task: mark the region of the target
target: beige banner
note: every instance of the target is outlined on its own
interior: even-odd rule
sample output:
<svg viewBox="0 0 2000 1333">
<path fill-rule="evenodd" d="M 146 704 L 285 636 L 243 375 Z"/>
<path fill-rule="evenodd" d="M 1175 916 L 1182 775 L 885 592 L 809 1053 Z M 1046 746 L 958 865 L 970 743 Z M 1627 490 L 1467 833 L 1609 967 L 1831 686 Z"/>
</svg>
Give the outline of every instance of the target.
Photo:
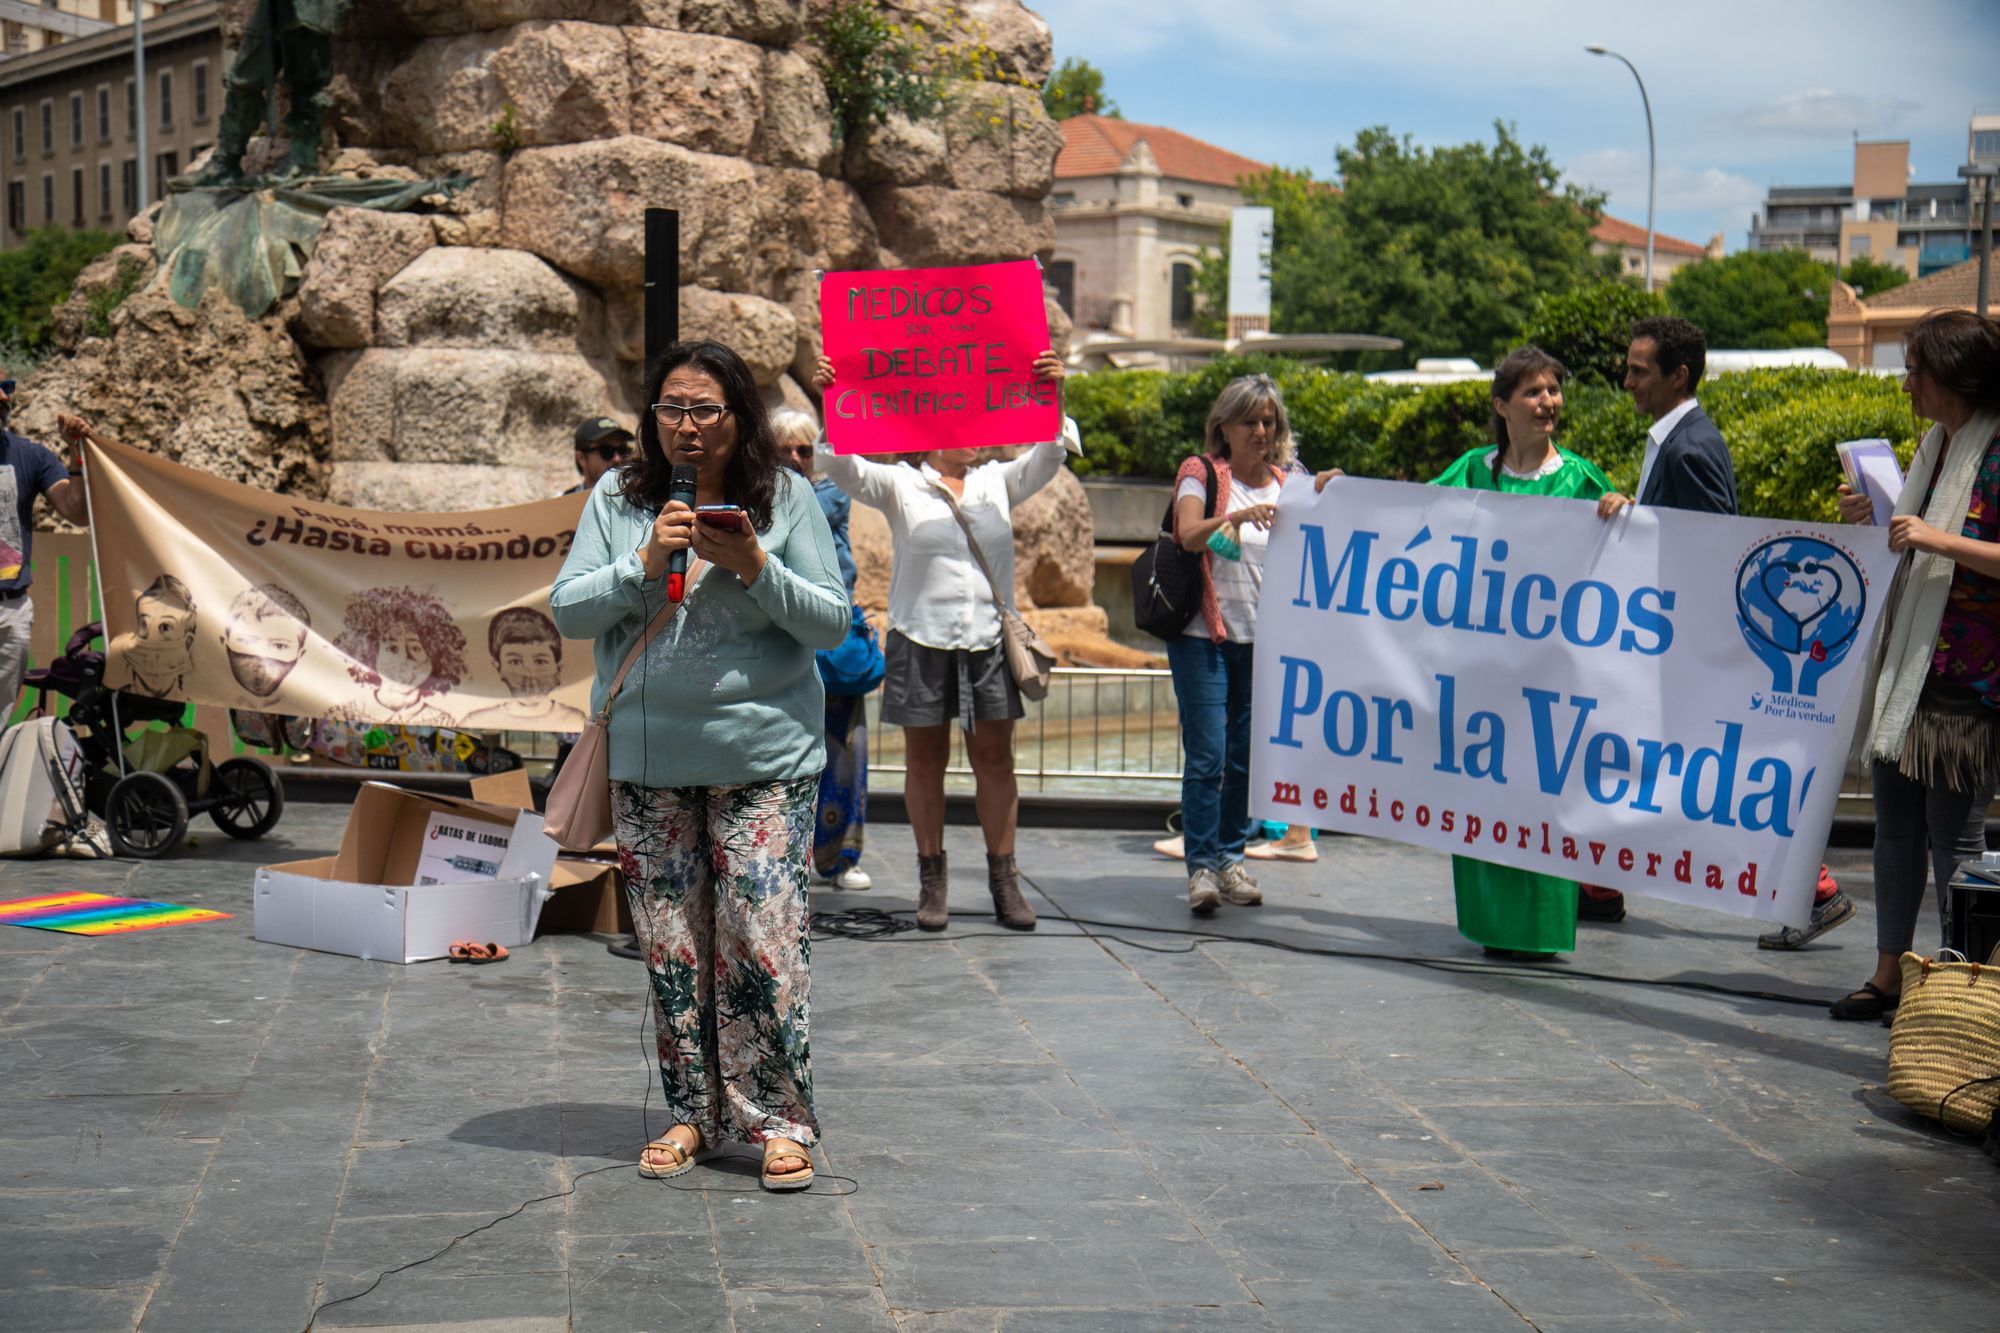
<svg viewBox="0 0 2000 1333">
<path fill-rule="evenodd" d="M 460 513 L 388 513 L 310 504 L 225 481 L 127 447 L 89 443 L 85 457 L 108 649 L 107 683 L 142 695 L 287 715 L 389 725 L 453 727 L 473 731 L 578 731 L 584 724 L 593 665 L 589 644 L 562 641 L 548 616 L 549 590 L 572 541 L 584 498 L 580 493 L 522 506 Z"/>
</svg>

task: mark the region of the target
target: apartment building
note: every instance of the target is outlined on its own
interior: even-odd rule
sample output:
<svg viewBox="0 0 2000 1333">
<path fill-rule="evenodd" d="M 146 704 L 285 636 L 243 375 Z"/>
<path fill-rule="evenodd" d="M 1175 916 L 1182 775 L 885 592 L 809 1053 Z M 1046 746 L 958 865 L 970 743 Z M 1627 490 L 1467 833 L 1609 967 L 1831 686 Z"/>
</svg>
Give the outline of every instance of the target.
<svg viewBox="0 0 2000 1333">
<path fill-rule="evenodd" d="M 1204 248 L 1219 248 L 1227 239 L 1231 209 L 1244 203 L 1237 183 L 1242 177 L 1269 171 L 1267 165 L 1168 128 L 1086 114 L 1061 121 L 1065 143 L 1056 160 L 1054 186 L 1048 200 L 1057 239 L 1046 279 L 1079 329 L 1108 331 L 1139 340 L 1186 336 L 1196 312 L 1193 285 L 1196 264 Z"/>
<path fill-rule="evenodd" d="M 1976 192 L 1963 179 L 1926 183 L 1911 180 L 1908 140 L 1856 141 L 1852 181 L 1844 185 L 1772 186 L 1759 214 L 1752 218 L 1748 243 L 1753 250 L 1804 249 L 1817 258 L 1843 266 L 1860 255 L 1903 268 L 1916 278 L 1964 263 L 1975 251 L 1982 206 Z M 1966 162 L 2000 163 L 2000 108 L 1976 108 L 1968 124 Z"/>
<path fill-rule="evenodd" d="M 1618 256 L 1622 274 L 1633 281 L 1643 283 L 1646 251 L 1646 232 L 1642 226 L 1605 214 L 1593 228 L 1591 248 L 1597 254 L 1613 253 Z M 1653 238 L 1654 261 L 1653 290 L 1663 292 L 1675 273 L 1689 265 L 1723 257 L 1724 237 L 1717 232 L 1705 246 L 1655 231 Z"/>
<path fill-rule="evenodd" d="M 0 0 L 0 59 L 47 49 L 63 42 L 134 22 L 133 0 Z M 149 20 L 164 7 L 163 0 L 147 0 L 144 13 Z"/>
<path fill-rule="evenodd" d="M 217 0 L 186 0 L 148 8 L 145 30 L 145 88 L 136 84 L 131 26 L 111 27 L 9 56 L 0 63 L 0 248 L 19 246 L 28 231 L 51 225 L 77 229 L 119 230 L 138 210 L 138 112 L 143 97 L 149 158 L 149 196 L 157 199 L 162 181 L 181 172 L 212 143 L 221 102 L 224 61 Z"/>
</svg>

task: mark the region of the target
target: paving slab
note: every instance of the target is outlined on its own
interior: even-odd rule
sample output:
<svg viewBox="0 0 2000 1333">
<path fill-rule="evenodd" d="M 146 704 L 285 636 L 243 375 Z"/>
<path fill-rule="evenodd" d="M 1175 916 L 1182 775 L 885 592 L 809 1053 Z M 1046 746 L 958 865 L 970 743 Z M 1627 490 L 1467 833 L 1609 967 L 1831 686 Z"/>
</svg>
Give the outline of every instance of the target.
<svg viewBox="0 0 2000 1333">
<path fill-rule="evenodd" d="M 381 964 L 254 943 L 249 885 L 257 863 L 330 852 L 347 817 L 341 806 L 297 804 L 262 846 L 209 838 L 157 863 L 0 862 L 0 897 L 67 888 L 159 898 L 233 912 L 228 921 L 99 940 L 0 928 L 0 1325 L 13 1330 L 451 1329 L 456 1333 L 799 1328 L 999 1333 L 1124 1330 L 1872 1328 L 1920 1308 L 1932 1330 L 1989 1329 L 2000 1292 L 2000 1167 L 1882 1092 L 1888 1032 L 1768 999 L 1587 979 L 1579 973 L 1825 998 L 1851 989 L 1873 960 L 1866 856 L 1833 858 L 1862 911 L 1855 922 L 1796 955 L 1756 951 L 1751 924 L 1636 898 L 1622 926 L 1587 925 L 1562 963 L 1493 969 L 1454 929 L 1446 859 L 1369 840 L 1324 839 L 1320 864 L 1260 866 L 1268 905 L 1191 919 L 1178 872 L 1137 835 L 1085 830 L 1024 830 L 1018 858 L 1043 927 L 1031 936 L 997 929 L 972 871 L 960 870 L 947 933 L 815 943 L 813 1053 L 824 1141 L 818 1185 L 801 1197 L 762 1194 L 753 1155 L 719 1155 L 672 1182 L 637 1177 L 638 1148 L 665 1128 L 638 973 L 591 936 L 544 937 L 498 967 Z M 816 896 L 821 909 L 912 907 L 916 867 L 907 828 L 878 825 L 869 831 L 870 893 Z M 953 866 L 982 864 L 972 830 L 950 830 Z"/>
</svg>

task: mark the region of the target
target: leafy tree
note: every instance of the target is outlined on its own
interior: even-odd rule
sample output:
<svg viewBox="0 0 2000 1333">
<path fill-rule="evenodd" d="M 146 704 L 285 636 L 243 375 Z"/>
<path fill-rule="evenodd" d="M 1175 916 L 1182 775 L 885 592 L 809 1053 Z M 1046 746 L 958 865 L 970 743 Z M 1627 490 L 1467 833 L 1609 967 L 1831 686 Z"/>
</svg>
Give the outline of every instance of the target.
<svg viewBox="0 0 2000 1333">
<path fill-rule="evenodd" d="M 1620 279 L 1603 279 L 1565 291 L 1545 293 L 1538 300 L 1523 334 L 1523 341 L 1537 345 L 1564 363 L 1575 377 L 1617 385 L 1622 383 L 1631 323 L 1643 317 L 1664 313 L 1665 304 L 1661 297 Z"/>
<path fill-rule="evenodd" d="M 1538 296 L 1616 272 L 1616 256 L 1592 254 L 1590 231 L 1601 216 L 1603 197 L 1565 183 L 1543 147 L 1523 147 L 1507 124 L 1497 122 L 1495 142 L 1425 150 L 1379 126 L 1360 133 L 1352 147 L 1338 150 L 1338 192 L 1304 172 L 1277 170 L 1243 183 L 1248 199 L 1274 207 L 1273 327 L 1276 332 L 1351 332 L 1385 334 L 1403 339 L 1405 360 L 1432 355 L 1500 356 L 1517 341 Z M 1205 257 L 1196 278 L 1212 327 L 1219 326 L 1226 300 L 1227 253 Z"/>
<path fill-rule="evenodd" d="M 52 224 L 29 232 L 22 246 L 0 253 L 0 343 L 12 344 L 32 351 L 48 345 L 53 308 L 67 298 L 77 275 L 96 257 L 114 247 L 122 239 L 114 233 L 99 231 L 72 231 Z"/>
<path fill-rule="evenodd" d="M 1833 271 L 1830 266 L 1797 249 L 1772 251 L 1744 251 L 1715 260 L 1689 265 L 1676 271 L 1665 292 L 1671 311 L 1703 328 L 1710 348 L 1760 349 L 1823 346 L 1826 338 L 1826 322 Z"/>
<path fill-rule="evenodd" d="M 1877 261 L 1866 255 L 1856 255 L 1841 273 L 1841 279 L 1852 287 L 1861 296 L 1877 294 L 1900 286 L 1909 281 L 1909 276 L 1903 268 Z"/>
<path fill-rule="evenodd" d="M 1104 77 L 1103 72 L 1087 61 L 1077 58 L 1065 58 L 1052 74 L 1042 89 L 1044 106 L 1052 119 L 1060 120 L 1083 114 L 1092 113 L 1111 118 L 1121 118 L 1116 102 L 1106 99 L 1103 91 Z"/>
<path fill-rule="evenodd" d="M 1275 333 L 1341 331 L 1326 323 L 1339 277 L 1336 270 L 1339 196 L 1331 184 L 1316 179 L 1310 171 L 1279 168 L 1246 178 L 1238 184 L 1248 204 L 1273 208 L 1272 328 Z M 1197 261 L 1193 285 L 1196 301 L 1195 333 L 1217 338 L 1226 332 L 1229 251 L 1227 241 L 1219 251 L 1208 250 Z"/>
</svg>

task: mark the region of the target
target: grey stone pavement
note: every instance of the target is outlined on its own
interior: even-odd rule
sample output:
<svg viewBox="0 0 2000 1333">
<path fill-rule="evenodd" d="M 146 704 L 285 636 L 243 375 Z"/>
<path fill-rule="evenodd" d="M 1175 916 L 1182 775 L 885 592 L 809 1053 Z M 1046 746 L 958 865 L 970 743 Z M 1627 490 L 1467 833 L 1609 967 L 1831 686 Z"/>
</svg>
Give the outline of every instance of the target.
<svg viewBox="0 0 2000 1333">
<path fill-rule="evenodd" d="M 762 1195 L 749 1161 L 715 1161 L 670 1184 L 636 1176 L 645 1094 L 639 974 L 588 936 L 543 938 L 500 966 L 385 965 L 258 944 L 249 937 L 252 866 L 333 848 L 345 809 L 297 805 L 264 844 L 234 845 L 216 835 L 160 864 L 0 863 L 1 897 L 69 887 L 197 903 L 240 913 L 230 921 L 96 940 L 0 926 L 0 1330 L 283 1330 L 480 1226 L 448 1251 L 317 1315 L 316 1326 L 540 1333 L 544 1330 L 1651 1329 L 1991 1329 L 2000 1324 L 2000 1169 L 1975 1149 L 1908 1115 L 1881 1091 L 1888 1032 L 1765 1001 L 1533 976 L 1466 974 L 1213 942 L 1179 954 L 1187 938 L 1064 926 L 1057 914 L 1184 928 L 1178 873 L 1134 833 L 1029 830 L 1019 853 L 1045 927 L 1024 938 L 967 915 L 944 936 L 816 946 L 814 1060 L 826 1140 L 812 1194 Z M 1445 860 L 1387 844 L 1339 839 L 1318 866 L 1271 867 L 1265 909 L 1223 909 L 1212 928 L 1322 947 L 1477 960 L 1453 930 Z M 1758 954 L 1747 922 L 1638 899 L 1623 926 L 1587 928 L 1568 968 L 1832 995 L 1864 975 L 1873 941 L 1870 911 L 1803 955 Z M 880 887 L 821 905 L 909 906 L 915 873 L 908 830 L 873 827 L 867 861 Z M 983 867 L 972 830 L 952 829 L 958 909 L 980 907 Z M 1865 890 L 1864 857 L 1840 865 Z"/>
</svg>

